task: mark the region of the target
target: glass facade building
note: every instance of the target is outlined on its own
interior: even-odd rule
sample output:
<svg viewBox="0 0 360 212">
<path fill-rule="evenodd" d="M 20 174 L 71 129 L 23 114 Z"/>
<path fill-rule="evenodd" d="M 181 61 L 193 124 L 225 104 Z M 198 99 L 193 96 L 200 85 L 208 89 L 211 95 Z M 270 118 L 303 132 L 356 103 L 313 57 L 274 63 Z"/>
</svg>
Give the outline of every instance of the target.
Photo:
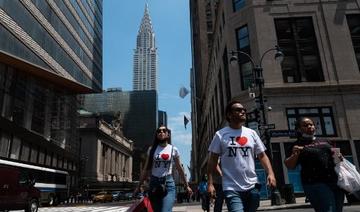
<svg viewBox="0 0 360 212">
<path fill-rule="evenodd" d="M 155 90 L 141 91 L 128 91 L 124 92 L 117 89 L 99 94 L 91 94 L 83 95 L 81 102 L 83 109 L 84 109 L 90 112 L 102 114 L 104 118 L 109 117 L 108 123 L 111 123 L 111 118 L 116 114 L 120 114 L 122 122 L 122 129 L 125 137 L 133 141 L 134 142 L 133 163 L 133 180 L 138 180 L 140 174 L 140 170 L 144 161 L 148 147 L 152 144 L 154 136 L 154 132 L 158 124 L 158 108 L 157 93 Z"/>
<path fill-rule="evenodd" d="M 77 180 L 78 155 L 77 112 L 78 103 L 76 95 L 82 93 L 100 92 L 102 88 L 102 0 L 60 1 L 48 1 L 28 0 L 14 1 L 0 0 L 0 140 L 0 158 L 7 160 L 67 171 L 70 175 L 69 185 L 76 188 Z"/>
</svg>

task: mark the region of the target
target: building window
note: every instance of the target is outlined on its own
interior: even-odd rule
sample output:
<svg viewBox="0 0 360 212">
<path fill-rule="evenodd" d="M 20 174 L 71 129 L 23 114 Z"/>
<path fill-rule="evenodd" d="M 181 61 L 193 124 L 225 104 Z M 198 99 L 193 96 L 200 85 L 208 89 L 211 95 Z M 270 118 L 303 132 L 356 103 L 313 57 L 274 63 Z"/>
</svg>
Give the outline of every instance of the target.
<svg viewBox="0 0 360 212">
<path fill-rule="evenodd" d="M 25 104 L 27 85 L 27 78 L 18 74 L 16 80 L 13 81 L 12 87 L 11 89 L 13 93 L 13 121 L 20 126 L 24 126 L 25 106 L 27 105 Z"/>
<path fill-rule="evenodd" d="M 242 90 L 244 90 L 250 87 L 253 83 L 254 76 L 253 75 L 253 69 L 252 64 L 249 58 L 244 55 L 237 55 L 239 56 L 238 60 L 240 71 L 241 84 Z M 242 27 L 236 30 L 237 45 L 237 49 L 250 55 L 250 49 L 249 34 L 247 25 Z"/>
<path fill-rule="evenodd" d="M 45 163 L 45 153 L 43 149 L 39 149 L 39 151 L 38 155 L 39 153 L 38 158 L 38 163 L 42 165 Z"/>
<path fill-rule="evenodd" d="M 41 87 L 38 85 L 34 85 L 35 89 L 34 87 L 33 105 L 33 109 L 32 120 L 31 129 L 41 134 L 45 133 L 44 132 L 45 122 L 45 110 L 46 100 L 45 89 Z"/>
<path fill-rule="evenodd" d="M 10 158 L 13 159 L 19 159 L 21 145 L 21 141 L 19 137 L 13 136 L 12 144 L 11 147 Z"/>
<path fill-rule="evenodd" d="M 3 157 L 8 157 L 9 154 L 10 144 L 11 139 L 9 135 L 5 133 L 0 133 L 0 156 Z"/>
<path fill-rule="evenodd" d="M 21 151 L 20 160 L 28 162 L 29 161 L 30 151 L 30 147 L 27 143 L 23 143 L 22 146 Z"/>
<path fill-rule="evenodd" d="M 30 158 L 30 162 L 35 163 L 39 162 L 37 161 L 38 159 L 38 147 L 31 147 Z"/>
<path fill-rule="evenodd" d="M 234 12 L 239 10 L 243 8 L 245 5 L 245 0 L 235 0 L 231 1 L 233 2 L 233 10 Z"/>
<path fill-rule="evenodd" d="M 312 82 L 324 81 L 317 43 L 312 18 L 310 17 L 305 17 L 303 18 L 287 18 L 275 19 L 275 24 L 278 42 L 279 45 L 283 50 L 285 56 L 282 65 L 283 78 L 284 82 L 289 83 Z"/>
<path fill-rule="evenodd" d="M 347 21 L 349 28 L 354 49 L 358 66 L 360 65 L 360 16 L 359 14 L 355 14 L 353 15 L 347 15 Z"/>
<path fill-rule="evenodd" d="M 288 108 L 286 109 L 288 124 L 289 129 L 291 130 L 295 130 L 295 124 L 296 120 L 302 117 L 307 117 L 311 118 L 314 122 L 316 129 L 316 136 L 323 137 L 333 137 L 337 136 L 332 109 L 331 107 L 309 107 L 305 108 Z"/>
<path fill-rule="evenodd" d="M 49 152 L 47 152 L 46 156 L 45 165 L 50 166 L 51 166 L 51 162 L 52 154 Z"/>
</svg>

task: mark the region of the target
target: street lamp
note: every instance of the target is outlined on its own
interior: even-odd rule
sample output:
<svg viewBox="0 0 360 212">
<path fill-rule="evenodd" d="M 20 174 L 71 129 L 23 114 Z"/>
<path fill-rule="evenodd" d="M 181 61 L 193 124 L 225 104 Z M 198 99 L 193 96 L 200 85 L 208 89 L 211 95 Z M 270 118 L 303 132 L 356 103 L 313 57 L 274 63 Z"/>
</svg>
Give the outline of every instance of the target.
<svg viewBox="0 0 360 212">
<path fill-rule="evenodd" d="M 233 64 L 239 63 L 239 61 L 238 56 L 243 55 L 247 57 L 250 61 L 252 65 L 253 71 L 253 76 L 254 82 L 258 87 L 259 110 L 261 111 L 261 121 L 259 124 L 259 129 L 262 129 L 265 137 L 265 144 L 267 148 L 267 152 L 270 160 L 272 161 L 272 153 L 270 141 L 270 137 L 268 133 L 268 128 L 269 128 L 266 117 L 266 113 L 264 101 L 263 90 L 264 84 L 262 63 L 265 56 L 267 54 L 270 52 L 275 51 L 274 59 L 279 62 L 282 62 L 284 55 L 279 46 L 277 45 L 273 48 L 271 48 L 265 51 L 262 55 L 259 63 L 257 65 L 254 60 L 248 53 L 241 51 L 231 51 L 231 53 L 230 64 L 235 65 Z"/>
<path fill-rule="evenodd" d="M 263 134 L 265 137 L 265 145 L 267 149 L 267 154 L 271 163 L 273 160 L 272 149 L 270 141 L 270 136 L 268 132 L 269 126 L 267 122 L 265 106 L 264 102 L 263 91 L 264 84 L 262 62 L 266 54 L 273 51 L 276 51 L 274 58 L 277 61 L 281 63 L 284 57 L 283 53 L 278 45 L 265 51 L 262 55 L 259 64 L 256 64 L 254 60 L 248 53 L 241 51 L 232 51 L 231 54 L 230 62 L 232 65 L 240 62 L 237 56 L 243 55 L 247 57 L 251 62 L 253 70 L 253 76 L 254 82 L 258 87 L 259 110 L 261 111 L 262 116 L 258 129 L 263 130 Z M 280 202 L 280 197 L 279 193 L 272 189 L 271 194 L 271 202 L 273 206 L 276 202 Z"/>
</svg>

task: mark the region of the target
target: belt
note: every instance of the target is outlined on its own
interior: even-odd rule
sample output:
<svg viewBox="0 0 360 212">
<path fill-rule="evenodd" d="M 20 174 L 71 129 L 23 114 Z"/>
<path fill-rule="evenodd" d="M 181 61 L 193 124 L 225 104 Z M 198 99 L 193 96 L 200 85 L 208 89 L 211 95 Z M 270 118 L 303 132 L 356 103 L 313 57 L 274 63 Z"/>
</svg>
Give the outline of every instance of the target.
<svg viewBox="0 0 360 212">
<path fill-rule="evenodd" d="M 154 178 L 158 181 L 165 181 L 170 178 L 172 178 L 172 175 L 170 174 L 168 175 L 164 175 L 166 176 L 159 177 L 152 175 L 151 178 Z"/>
</svg>

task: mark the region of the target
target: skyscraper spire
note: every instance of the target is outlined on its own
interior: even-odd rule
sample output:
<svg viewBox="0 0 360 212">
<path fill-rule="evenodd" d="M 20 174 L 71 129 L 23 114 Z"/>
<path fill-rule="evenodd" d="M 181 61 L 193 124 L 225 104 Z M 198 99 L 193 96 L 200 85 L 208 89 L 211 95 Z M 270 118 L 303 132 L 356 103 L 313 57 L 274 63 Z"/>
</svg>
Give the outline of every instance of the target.
<svg viewBox="0 0 360 212">
<path fill-rule="evenodd" d="M 155 43 L 155 34 L 153 29 L 149 12 L 148 4 L 146 2 L 145 6 L 144 13 L 138 33 L 136 45 L 136 49 L 134 49 L 133 68 L 133 90 L 157 90 L 157 49 Z"/>
</svg>

